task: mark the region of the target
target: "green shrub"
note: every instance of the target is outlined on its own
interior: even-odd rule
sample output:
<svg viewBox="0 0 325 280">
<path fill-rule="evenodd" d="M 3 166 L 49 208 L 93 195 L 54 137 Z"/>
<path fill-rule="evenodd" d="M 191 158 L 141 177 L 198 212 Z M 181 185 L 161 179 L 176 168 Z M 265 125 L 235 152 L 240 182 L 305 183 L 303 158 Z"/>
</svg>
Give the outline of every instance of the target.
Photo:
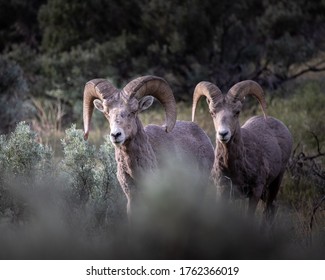
<svg viewBox="0 0 325 280">
<path fill-rule="evenodd" d="M 53 154 L 51 148 L 42 145 L 37 142 L 37 136 L 25 122 L 21 122 L 17 126 L 14 132 L 7 136 L 1 134 L 0 141 L 0 211 L 2 212 L 10 209 L 13 213 L 15 219 L 24 212 L 26 202 L 22 194 L 29 191 L 35 184 L 48 176 L 53 169 L 52 160 Z"/>
<path fill-rule="evenodd" d="M 67 129 L 65 137 L 62 141 L 64 156 L 61 166 L 61 170 L 69 175 L 68 180 L 73 192 L 73 200 L 77 205 L 85 207 L 94 215 L 98 224 L 103 225 L 107 223 L 111 224 L 117 218 L 121 218 L 124 214 L 125 205 L 124 196 L 117 181 L 116 174 L 116 163 L 114 157 L 114 149 L 107 138 L 104 144 L 100 146 L 98 152 L 95 146 L 84 140 L 82 131 L 72 124 L 71 128 Z"/>
<path fill-rule="evenodd" d="M 179 258 L 190 255 L 203 258 L 232 258 L 311 258 L 323 257 L 323 251 L 319 250 L 321 243 L 314 242 L 315 253 L 300 247 L 310 235 L 295 215 L 287 216 L 292 219 L 291 224 L 297 224 L 294 229 L 288 226 L 276 228 L 270 234 L 262 235 L 255 222 L 245 218 L 237 208 L 227 205 L 215 204 L 214 195 L 203 200 L 198 199 L 197 191 L 199 187 L 196 174 L 189 174 L 189 168 L 180 164 L 168 165 L 143 183 L 144 199 L 139 207 L 131 235 L 118 225 L 125 220 L 125 198 L 116 180 L 116 163 L 114 157 L 114 150 L 107 137 L 99 149 L 83 139 L 83 132 L 72 125 L 62 140 L 64 158 L 58 168 L 55 167 L 51 150 L 38 143 L 36 135 L 25 123 L 20 123 L 11 135 L 0 135 L 0 248 L 0 258 L 47 258 L 51 259 L 64 258 L 128 258 L 132 257 L 153 258 Z M 296 198 L 297 203 L 314 196 L 313 190 L 306 180 L 301 180 L 297 189 L 291 181 L 286 185 L 292 184 L 286 191 L 286 195 Z M 12 221 L 8 221 L 7 216 L 19 218 L 20 223 L 12 227 Z M 323 234 L 322 222 L 319 218 L 319 228 L 315 227 L 315 233 Z M 247 244 L 254 242 L 253 250 L 247 251 Z M 291 237 L 300 231 L 301 235 L 297 241 Z M 303 217 L 310 222 L 309 213 L 305 212 Z M 10 170 L 15 173 L 15 177 L 9 177 Z M 242 242 L 243 235 L 249 243 Z M 297 212 L 301 213 L 300 208 L 296 207 Z M 220 235 L 219 239 L 215 238 L 216 234 Z M 277 220 L 284 223 L 288 220 Z"/>
<path fill-rule="evenodd" d="M 124 194 L 118 182 L 116 175 L 117 170 L 117 166 L 114 155 L 115 154 L 114 149 L 109 139 L 109 137 L 105 137 L 105 142 L 99 148 L 98 154 L 98 158 L 100 163 L 96 173 L 98 180 L 99 184 L 96 189 L 94 193 L 94 200 L 97 205 L 102 205 L 101 209 L 105 210 L 105 214 L 103 211 L 101 216 L 105 218 L 105 222 L 110 224 L 115 223 L 119 220 L 125 218 L 126 212 L 126 199 Z"/>
<path fill-rule="evenodd" d="M 76 129 L 75 125 L 68 129 L 62 142 L 64 156 L 58 165 L 54 162 L 55 158 L 51 149 L 37 142 L 37 135 L 25 122 L 18 124 L 14 132 L 8 135 L 0 135 L 0 224 L 2 231 L 0 238 L 1 245 L 8 244 L 5 253 L 0 252 L 0 257 L 9 252 L 16 258 L 18 244 L 5 241 L 9 236 L 13 235 L 19 240 L 19 236 L 24 236 L 28 242 L 30 248 L 41 242 L 45 249 L 46 253 L 56 252 L 56 248 L 51 247 L 49 240 L 71 243 L 71 239 L 79 238 L 78 245 L 85 248 L 89 238 L 95 242 L 99 236 L 109 235 L 122 222 L 126 221 L 125 204 L 124 195 L 116 180 L 116 166 L 113 149 L 107 138 L 103 145 L 98 149 L 83 139 L 83 131 Z M 16 227 L 11 227 L 14 222 Z"/>
<path fill-rule="evenodd" d="M 97 184 L 95 176 L 96 158 L 95 147 L 91 145 L 83 139 L 83 134 L 82 130 L 78 130 L 74 124 L 71 128 L 66 130 L 65 138 L 61 140 L 63 147 L 64 158 L 62 162 L 61 169 L 69 174 L 72 188 L 75 196 L 76 201 L 78 201 L 84 204 L 88 201 L 94 187 Z"/>
<path fill-rule="evenodd" d="M 15 175 L 31 175 L 32 172 L 37 171 L 37 173 L 41 173 L 48 170 L 51 164 L 52 152 L 50 147 L 44 146 L 36 141 L 37 137 L 36 133 L 32 131 L 29 125 L 24 122 L 19 122 L 15 130 L 15 131 L 10 134 L 7 140 L 5 136 L 2 136 L 1 140 L 1 144 L 2 162 L 3 168 L 7 171 L 11 172 Z"/>
</svg>

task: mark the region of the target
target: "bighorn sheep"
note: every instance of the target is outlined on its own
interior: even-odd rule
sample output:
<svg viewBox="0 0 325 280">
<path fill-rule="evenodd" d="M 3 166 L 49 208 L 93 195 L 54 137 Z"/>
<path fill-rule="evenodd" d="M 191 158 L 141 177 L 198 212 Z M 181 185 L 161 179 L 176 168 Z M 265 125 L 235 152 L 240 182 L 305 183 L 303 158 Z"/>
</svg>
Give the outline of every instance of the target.
<svg viewBox="0 0 325 280">
<path fill-rule="evenodd" d="M 164 79 L 153 76 L 143 76 L 131 81 L 121 90 L 116 89 L 109 81 L 102 79 L 93 79 L 86 83 L 84 91 L 83 114 L 85 139 L 88 138 L 91 117 L 94 106 L 105 115 L 110 125 L 110 139 L 115 147 L 115 156 L 117 163 L 117 174 L 118 180 L 127 198 L 127 211 L 130 216 L 132 204 L 139 192 L 139 183 L 143 175 L 147 174 L 159 167 L 165 159 L 166 155 L 174 155 L 179 159 L 187 158 L 195 161 L 199 170 L 209 174 L 213 165 L 214 157 L 213 146 L 209 138 L 199 126 L 192 122 L 176 121 L 176 103 L 171 89 Z M 164 126 L 150 125 L 144 127 L 137 115 L 152 105 L 155 97 L 162 104 L 165 110 L 166 122 Z"/>
<path fill-rule="evenodd" d="M 202 96 L 206 97 L 210 113 L 213 119 L 216 135 L 216 144 L 214 165 L 211 172 L 211 178 L 223 197 L 228 197 L 233 194 L 238 196 L 239 194 L 248 196 L 249 200 L 249 212 L 255 213 L 258 202 L 261 198 L 266 204 L 264 212 L 266 220 L 272 221 L 275 210 L 273 203 L 276 197 L 291 153 L 292 145 L 292 137 L 287 127 L 280 121 L 272 117 L 266 116 L 266 103 L 263 91 L 259 84 L 253 81 L 247 80 L 235 84 L 224 96 L 217 86 L 209 82 L 201 82 L 196 86 L 193 97 L 192 118 L 193 122 L 198 101 Z M 241 128 L 239 122 L 239 114 L 241 110 L 243 101 L 246 95 L 252 95 L 258 100 L 262 108 L 264 116 L 255 116 L 250 118 Z"/>
</svg>

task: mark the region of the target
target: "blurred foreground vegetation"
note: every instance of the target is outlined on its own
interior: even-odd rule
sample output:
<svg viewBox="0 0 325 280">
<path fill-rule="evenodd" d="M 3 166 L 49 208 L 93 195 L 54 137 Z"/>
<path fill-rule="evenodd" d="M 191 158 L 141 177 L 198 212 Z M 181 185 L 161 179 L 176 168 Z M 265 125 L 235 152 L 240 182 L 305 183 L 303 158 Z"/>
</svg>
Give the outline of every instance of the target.
<svg viewBox="0 0 325 280">
<path fill-rule="evenodd" d="M 0 137 L 0 229 L 2 233 L 0 243 L 2 247 L 0 258 L 147 258 L 159 258 L 282 259 L 313 259 L 324 258 L 325 238 L 324 199 L 325 195 L 324 144 L 324 118 L 318 118 L 316 127 L 312 115 L 301 112 L 307 106 L 317 106 L 325 98 L 316 82 L 308 82 L 298 88 L 296 93 L 284 101 L 280 98 L 271 99 L 268 113 L 282 118 L 290 128 L 295 138 L 295 146 L 278 199 L 278 210 L 276 220 L 271 232 L 260 230 L 259 224 L 262 208 L 259 208 L 256 219 L 251 220 L 244 216 L 246 201 L 234 201 L 229 204 L 215 203 L 215 191 L 210 186 L 204 203 L 198 201 L 195 190 L 198 186 L 194 184 L 196 174 L 189 174 L 186 164 L 168 166 L 154 177 L 146 180 L 143 185 L 145 198 L 138 211 L 132 228 L 127 228 L 125 197 L 116 179 L 116 166 L 113 149 L 107 137 L 97 131 L 92 132 L 100 143 L 96 146 L 83 140 L 83 132 L 74 125 L 63 133 L 59 149 L 53 151 L 51 147 L 40 143 L 38 135 L 24 122 L 18 124 L 14 132 Z M 213 122 L 203 114 L 206 104 L 200 104 L 197 121 L 212 135 L 214 131 L 208 128 Z M 162 115 L 153 110 L 142 117 L 144 123 L 153 119 L 162 119 Z M 260 110 L 254 105 L 243 112 L 243 121 L 254 111 Z M 189 115 L 190 108 L 181 103 L 180 116 Z M 311 98 L 305 99 L 305 91 L 312 91 Z"/>
<path fill-rule="evenodd" d="M 324 249 L 325 219 L 324 215 L 325 179 L 325 120 L 324 116 L 325 94 L 324 72 L 325 68 L 325 1 L 287 0 L 243 0 L 237 1 L 217 0 L 164 1 L 154 0 L 121 2 L 114 0 L 79 1 L 47 0 L 0 0 L 0 246 L 0 258 L 38 258 L 119 257 L 124 258 L 139 257 L 139 246 L 147 242 L 153 246 L 141 248 L 147 258 L 179 257 L 244 258 L 313 258 L 325 257 L 316 247 Z M 105 135 L 108 125 L 100 113 L 95 112 L 89 142 L 84 142 L 82 135 L 82 97 L 84 84 L 91 79 L 99 77 L 108 79 L 121 88 L 134 77 L 149 74 L 164 77 L 171 86 L 178 102 L 178 119 L 190 120 L 192 95 L 195 85 L 202 80 L 214 82 L 224 91 L 240 80 L 253 79 L 261 84 L 266 93 L 269 114 L 282 120 L 293 134 L 294 148 L 278 201 L 280 206 L 274 234 L 270 237 L 261 236 L 255 224 L 248 229 L 242 216 L 207 202 L 201 209 L 192 197 L 184 197 L 184 181 L 153 181 L 150 187 L 161 188 L 171 200 L 169 210 L 164 208 L 159 195 L 150 198 L 154 211 L 142 211 L 143 221 L 131 249 L 125 246 L 125 197 L 116 181 L 113 149 Z M 198 108 L 196 120 L 214 142 L 214 127 L 203 99 Z M 162 107 L 156 104 L 141 116 L 143 123 L 163 123 Z M 243 121 L 260 111 L 256 101 L 247 98 L 241 117 Z M 170 221 L 170 227 L 161 227 L 160 221 L 175 214 L 178 209 L 180 214 Z M 252 254 L 247 253 L 257 236 L 261 237 Z M 198 243 L 196 249 L 190 247 L 199 239 L 211 244 Z M 244 235 L 248 238 L 247 247 L 241 241 Z M 216 251 L 205 251 L 214 243 Z M 172 248 L 179 248 L 179 256 Z M 188 239 L 181 239 L 190 232 Z M 236 245 L 227 251 L 231 243 Z M 217 241 L 220 231 L 224 233 Z M 291 254 L 297 249 L 300 254 Z M 201 237 L 205 232 L 209 238 Z"/>
</svg>

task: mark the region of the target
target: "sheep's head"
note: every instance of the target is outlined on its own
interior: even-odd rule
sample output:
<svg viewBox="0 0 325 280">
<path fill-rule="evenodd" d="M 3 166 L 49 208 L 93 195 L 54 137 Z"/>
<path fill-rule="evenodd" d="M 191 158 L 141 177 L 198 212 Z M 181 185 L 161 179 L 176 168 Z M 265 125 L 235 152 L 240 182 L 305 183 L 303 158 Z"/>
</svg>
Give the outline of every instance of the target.
<svg viewBox="0 0 325 280">
<path fill-rule="evenodd" d="M 239 129 L 239 116 L 245 96 L 252 95 L 258 100 L 262 108 L 265 117 L 266 103 L 262 88 L 254 81 L 246 80 L 248 81 L 243 81 L 236 84 L 229 90 L 227 94 L 223 94 L 217 86 L 209 82 L 201 82 L 196 86 L 193 97 L 192 117 L 192 121 L 194 121 L 195 112 L 197 103 L 202 96 L 206 97 L 210 113 L 213 119 L 216 132 L 216 139 L 223 144 L 227 143 L 231 140 L 237 129 Z"/>
<path fill-rule="evenodd" d="M 132 138 L 137 132 L 139 120 L 137 114 L 150 107 L 153 102 L 155 96 L 165 108 L 166 118 L 166 122 L 165 126 L 166 132 L 170 132 L 174 127 L 176 120 L 176 103 L 171 89 L 165 80 L 161 78 L 153 76 L 144 76 L 131 81 L 121 90 L 116 89 L 109 81 L 101 79 L 95 79 L 86 83 L 84 94 L 83 108 L 84 130 L 84 138 L 88 138 L 90 122 L 94 106 L 105 115 L 109 122 L 110 126 L 110 140 L 115 145 L 122 145 L 127 140 Z"/>
</svg>

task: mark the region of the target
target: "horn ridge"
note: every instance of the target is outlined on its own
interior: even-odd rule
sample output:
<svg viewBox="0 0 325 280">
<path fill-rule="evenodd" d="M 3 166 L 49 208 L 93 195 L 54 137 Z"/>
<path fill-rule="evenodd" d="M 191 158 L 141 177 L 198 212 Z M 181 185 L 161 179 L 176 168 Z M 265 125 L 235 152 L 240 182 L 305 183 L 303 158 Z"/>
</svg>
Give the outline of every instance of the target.
<svg viewBox="0 0 325 280">
<path fill-rule="evenodd" d="M 204 81 L 202 81 L 196 85 L 193 95 L 192 112 L 192 121 L 194 121 L 195 117 L 195 113 L 198 101 L 199 101 L 202 96 L 205 96 L 208 100 L 211 105 L 209 106 L 212 106 L 220 102 L 224 99 L 224 96 L 219 88 L 214 84 L 210 82 Z"/>
<path fill-rule="evenodd" d="M 244 98 L 248 95 L 251 95 L 255 97 L 258 101 L 262 109 L 265 119 L 266 117 L 266 110 L 267 106 L 263 89 L 262 88 L 257 82 L 250 80 L 247 80 L 236 83 L 234 86 L 233 85 L 230 89 L 227 94 L 227 99 L 231 101 L 238 101 L 243 102 Z"/>
<path fill-rule="evenodd" d="M 94 107 L 93 102 L 95 99 L 99 99 L 102 101 L 108 98 L 114 94 L 118 91 L 110 82 L 104 79 L 92 79 L 86 83 L 84 90 L 83 101 L 83 112 L 84 134 L 84 139 L 87 140 L 88 138 L 89 131 L 90 127 L 90 123 Z"/>
<path fill-rule="evenodd" d="M 155 76 L 150 75 L 137 78 L 131 81 L 123 88 L 123 92 L 127 95 L 129 99 L 133 98 L 140 99 L 145 96 L 149 95 L 154 97 L 161 103 L 165 110 L 165 125 L 166 132 L 170 132 L 173 128 L 176 122 L 177 113 L 176 106 L 176 102 L 174 97 L 173 92 L 168 83 L 163 78 Z"/>
</svg>

